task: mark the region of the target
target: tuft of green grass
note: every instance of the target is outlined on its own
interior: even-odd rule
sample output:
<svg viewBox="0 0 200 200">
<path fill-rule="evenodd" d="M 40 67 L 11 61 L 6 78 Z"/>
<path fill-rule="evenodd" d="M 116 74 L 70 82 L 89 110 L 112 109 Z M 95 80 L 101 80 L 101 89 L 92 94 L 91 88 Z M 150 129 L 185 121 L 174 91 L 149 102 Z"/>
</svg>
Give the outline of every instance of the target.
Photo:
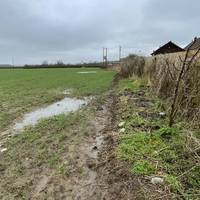
<svg viewBox="0 0 200 200">
<path fill-rule="evenodd" d="M 178 181 L 177 177 L 176 177 L 172 175 L 167 175 L 165 178 L 166 182 L 170 185 L 173 191 L 175 192 L 179 191 L 178 192 L 182 189 L 182 185 L 181 185 L 180 181 Z"/>
<path fill-rule="evenodd" d="M 57 165 L 60 160 L 60 158 L 58 154 L 53 154 L 47 159 L 49 160 L 47 160 L 49 165 L 52 166 L 53 166 Z"/>
<path fill-rule="evenodd" d="M 143 132 L 134 132 L 125 134 L 121 138 L 119 147 L 118 151 L 118 155 L 123 159 L 127 160 L 133 164 L 133 169 L 135 166 L 135 162 L 142 159 L 151 158 L 156 161 L 157 161 L 161 164 L 158 170 L 165 169 L 165 172 L 170 173 L 174 170 L 174 166 L 176 163 L 176 161 L 179 157 L 179 152 L 183 150 L 185 141 L 181 135 L 181 131 L 175 128 L 163 127 L 158 130 L 151 133 Z M 157 162 L 153 162 L 151 166 L 156 166 Z"/>
<path fill-rule="evenodd" d="M 125 90 L 129 90 L 135 92 L 139 91 L 142 88 L 144 88 L 147 82 L 147 80 L 142 78 L 140 79 L 124 79 L 120 80 L 118 87 L 120 88 L 118 89 L 122 91 Z"/>
<path fill-rule="evenodd" d="M 136 161 L 134 164 L 132 169 L 131 170 L 132 173 L 142 175 L 140 174 L 145 175 L 150 175 L 155 173 L 156 169 L 154 165 L 148 161 L 146 160 L 138 160 L 140 161 Z"/>
<path fill-rule="evenodd" d="M 135 115 L 131 115 L 131 116 L 127 123 L 127 126 L 140 126 L 144 125 L 148 123 L 148 120 L 147 120 L 140 116 L 136 114 Z"/>
<path fill-rule="evenodd" d="M 66 164 L 62 164 L 58 166 L 58 173 L 64 177 L 69 177 L 70 175 L 70 167 Z"/>
</svg>

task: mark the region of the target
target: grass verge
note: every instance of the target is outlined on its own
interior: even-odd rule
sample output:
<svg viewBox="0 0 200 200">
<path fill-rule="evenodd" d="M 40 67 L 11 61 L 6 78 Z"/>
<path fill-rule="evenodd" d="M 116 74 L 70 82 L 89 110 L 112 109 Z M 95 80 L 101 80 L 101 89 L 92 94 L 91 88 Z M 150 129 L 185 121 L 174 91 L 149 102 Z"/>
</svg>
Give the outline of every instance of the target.
<svg viewBox="0 0 200 200">
<path fill-rule="evenodd" d="M 119 104 L 120 121 L 124 121 L 125 133 L 121 134 L 117 154 L 119 158 L 130 164 L 130 172 L 142 179 L 148 178 L 150 181 L 152 177 L 160 177 L 164 179 L 165 184 L 158 189 L 163 196 L 167 195 L 168 199 L 198 199 L 200 196 L 199 184 L 200 186 L 200 177 L 199 144 L 196 136 L 199 132 L 195 128 L 191 127 L 189 123 L 181 122 L 175 124 L 173 128 L 167 127 L 168 121 L 167 116 L 163 114 L 163 109 L 162 102 L 156 98 L 151 96 L 143 80 L 137 79 L 139 80 L 123 80 L 119 83 L 118 92 L 120 93 Z M 152 186 L 146 188 L 146 193 L 151 187 Z M 167 187 L 168 191 L 164 188 Z M 153 191 L 150 192 L 152 195 Z M 151 198 L 156 198 L 155 196 Z"/>
</svg>

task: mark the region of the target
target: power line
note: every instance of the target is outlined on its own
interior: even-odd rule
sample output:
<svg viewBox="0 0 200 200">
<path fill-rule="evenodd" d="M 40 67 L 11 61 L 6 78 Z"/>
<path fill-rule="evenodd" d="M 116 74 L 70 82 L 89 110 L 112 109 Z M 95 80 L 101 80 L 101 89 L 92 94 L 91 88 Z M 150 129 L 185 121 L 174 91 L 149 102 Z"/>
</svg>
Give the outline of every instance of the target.
<svg viewBox="0 0 200 200">
<path fill-rule="evenodd" d="M 115 61 L 121 62 L 122 58 L 127 56 L 131 54 L 143 55 L 147 55 L 139 49 L 135 48 L 137 47 L 124 46 L 120 45 L 112 48 L 111 45 L 108 49 L 108 47 L 103 47 L 103 65 L 106 66 L 107 66 L 108 62 L 108 50 L 109 52 L 109 56 L 110 60 Z"/>
</svg>

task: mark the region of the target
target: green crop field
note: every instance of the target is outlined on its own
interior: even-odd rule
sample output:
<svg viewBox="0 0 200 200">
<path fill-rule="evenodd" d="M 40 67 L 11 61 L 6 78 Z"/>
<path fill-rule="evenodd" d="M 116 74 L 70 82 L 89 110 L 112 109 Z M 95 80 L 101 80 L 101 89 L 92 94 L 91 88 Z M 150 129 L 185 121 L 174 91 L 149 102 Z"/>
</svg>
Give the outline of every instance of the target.
<svg viewBox="0 0 200 200">
<path fill-rule="evenodd" d="M 66 95 L 74 96 L 79 97 L 93 95 L 98 95 L 109 88 L 114 75 L 113 71 L 104 70 L 100 69 L 94 69 L 81 68 L 77 69 L 4 69 L 0 70 L 0 131 L 6 130 L 16 119 L 22 117 L 23 114 L 28 112 L 34 109 L 61 99 L 66 96 L 63 91 L 69 90 L 73 91 Z M 77 73 L 85 71 L 95 71 L 98 73 L 82 74 Z"/>
<path fill-rule="evenodd" d="M 0 106 L 0 165 L 0 182 L 0 199 L 48 199 L 57 194 L 55 186 L 68 179 L 70 175 L 82 178 L 83 169 L 79 165 L 78 159 L 82 151 L 81 146 L 84 141 L 88 141 L 94 137 L 96 128 L 93 121 L 96 116 L 96 109 L 102 104 L 107 92 L 110 88 L 115 72 L 109 70 L 81 68 L 77 69 L 4 69 L 0 70 L 0 97 L 1 101 Z M 13 134 L 12 127 L 23 115 L 39 108 L 45 107 L 68 96 L 80 98 L 87 96 L 96 96 L 90 104 L 75 112 L 67 115 L 63 114 L 43 119 L 34 126 L 27 127 L 18 134 Z M 45 194 L 40 188 L 42 188 L 37 177 L 43 177 L 48 174 L 45 185 L 46 188 L 51 187 L 52 193 Z M 68 187 L 69 184 L 65 182 L 64 186 Z M 48 183 L 52 182 L 52 188 Z M 35 194 L 41 197 L 35 198 Z M 37 189 L 41 190 L 38 194 Z M 86 72 L 92 71 L 91 74 Z M 85 161 L 80 164 L 84 165 Z"/>
</svg>

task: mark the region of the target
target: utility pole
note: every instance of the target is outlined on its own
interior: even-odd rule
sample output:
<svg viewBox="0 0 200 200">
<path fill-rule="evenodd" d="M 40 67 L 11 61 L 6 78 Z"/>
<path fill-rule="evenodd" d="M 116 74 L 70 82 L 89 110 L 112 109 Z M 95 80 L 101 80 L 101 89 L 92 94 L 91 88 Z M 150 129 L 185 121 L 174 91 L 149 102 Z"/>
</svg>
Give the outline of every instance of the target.
<svg viewBox="0 0 200 200">
<path fill-rule="evenodd" d="M 12 55 L 12 65 L 14 68 L 14 57 Z"/>
<path fill-rule="evenodd" d="M 104 46 L 103 49 L 103 67 L 104 65 L 104 55 L 105 57 L 104 52 Z"/>
<path fill-rule="evenodd" d="M 106 68 L 108 64 L 108 49 L 106 47 Z"/>
<path fill-rule="evenodd" d="M 106 66 L 107 66 L 108 58 L 107 60 L 108 54 L 108 49 L 103 47 L 103 65 Z"/>
<path fill-rule="evenodd" d="M 119 45 L 119 64 L 121 61 L 122 49 L 121 45 L 120 47 Z"/>
</svg>

